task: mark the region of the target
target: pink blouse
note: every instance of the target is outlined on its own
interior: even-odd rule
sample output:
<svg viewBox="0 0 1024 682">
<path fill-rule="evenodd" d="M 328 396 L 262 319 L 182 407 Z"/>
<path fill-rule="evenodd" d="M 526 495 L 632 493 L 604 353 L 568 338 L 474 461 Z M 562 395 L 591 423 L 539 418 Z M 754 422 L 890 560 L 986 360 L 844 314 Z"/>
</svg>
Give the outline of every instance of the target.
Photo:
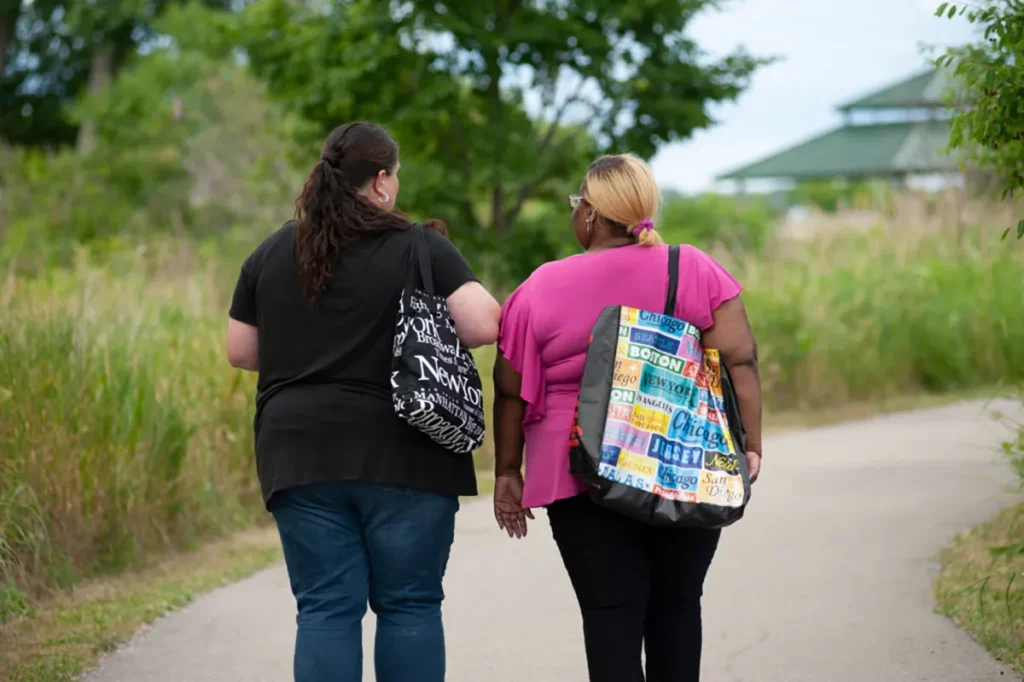
<svg viewBox="0 0 1024 682">
<path fill-rule="evenodd" d="M 540 507 L 584 492 L 584 486 L 569 473 L 568 444 L 592 326 L 605 306 L 621 305 L 659 312 L 663 311 L 668 279 L 668 248 L 633 245 L 590 254 L 577 255 L 541 266 L 510 296 L 503 309 L 498 344 L 502 353 L 522 376 L 521 396 L 528 405 L 523 423 L 526 467 L 523 505 L 528 508 Z M 680 275 L 675 316 L 704 329 L 713 325 L 712 311 L 741 292 L 741 285 L 712 257 L 691 246 L 680 247 Z"/>
</svg>

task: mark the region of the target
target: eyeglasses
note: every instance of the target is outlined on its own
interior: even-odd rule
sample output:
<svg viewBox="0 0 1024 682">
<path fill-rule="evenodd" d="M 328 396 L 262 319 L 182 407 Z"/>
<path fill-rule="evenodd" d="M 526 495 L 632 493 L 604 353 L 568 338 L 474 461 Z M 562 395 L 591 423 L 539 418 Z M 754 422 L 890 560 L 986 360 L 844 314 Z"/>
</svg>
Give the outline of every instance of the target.
<svg viewBox="0 0 1024 682">
<path fill-rule="evenodd" d="M 578 195 L 570 195 L 569 200 L 570 206 L 574 209 L 578 207 L 583 200 L 583 197 Z"/>
</svg>

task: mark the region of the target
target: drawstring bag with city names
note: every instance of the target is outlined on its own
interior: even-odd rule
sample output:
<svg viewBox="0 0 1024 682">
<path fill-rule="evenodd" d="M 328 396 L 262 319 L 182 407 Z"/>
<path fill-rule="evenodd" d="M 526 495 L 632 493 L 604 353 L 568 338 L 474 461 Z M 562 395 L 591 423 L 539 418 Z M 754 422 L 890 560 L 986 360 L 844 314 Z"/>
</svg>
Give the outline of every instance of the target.
<svg viewBox="0 0 1024 682">
<path fill-rule="evenodd" d="M 445 298 L 435 295 L 429 250 L 421 225 L 415 225 L 411 231 L 411 247 L 408 258 L 407 280 L 400 299 L 393 348 L 392 379 L 392 394 L 395 411 L 403 419 L 432 438 L 436 442 L 454 453 L 470 453 L 482 444 L 484 437 L 484 414 L 481 379 L 471 354 L 459 341 Z"/>
<path fill-rule="evenodd" d="M 745 437 L 731 380 L 716 350 L 703 348 L 699 328 L 674 316 L 679 275 L 679 249 L 669 248 L 669 284 L 664 309 L 661 313 L 620 306 L 605 307 L 592 330 L 574 426 L 569 440 L 571 472 L 586 484 L 593 499 L 600 505 L 654 526 L 721 528 L 740 520 L 750 497 L 750 482 L 745 450 Z"/>
</svg>

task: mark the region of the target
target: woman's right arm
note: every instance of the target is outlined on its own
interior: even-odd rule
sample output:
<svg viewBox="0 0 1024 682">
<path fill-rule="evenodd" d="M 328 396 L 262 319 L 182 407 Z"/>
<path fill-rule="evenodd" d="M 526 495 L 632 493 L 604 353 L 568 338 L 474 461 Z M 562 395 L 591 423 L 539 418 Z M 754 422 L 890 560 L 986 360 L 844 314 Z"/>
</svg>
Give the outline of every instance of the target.
<svg viewBox="0 0 1024 682">
<path fill-rule="evenodd" d="M 501 323 L 500 340 L 493 373 L 494 392 L 492 421 L 495 447 L 495 472 L 494 513 L 499 526 L 511 537 L 524 537 L 527 533 L 527 519 L 533 519 L 533 513 L 522 506 L 524 483 L 522 470 L 525 444 L 523 424 L 528 408 L 528 401 L 536 402 L 544 390 L 539 365 L 539 350 L 535 342 L 531 327 L 530 297 L 526 291 L 529 287 L 529 281 L 515 291 L 505 303 Z"/>
<path fill-rule="evenodd" d="M 501 308 L 495 299 L 479 282 L 470 281 L 463 284 L 447 298 L 448 307 L 455 325 L 456 331 L 460 341 L 465 347 L 476 348 L 495 343 L 498 337 Z"/>
<path fill-rule="evenodd" d="M 522 507 L 524 481 L 522 474 L 523 457 L 525 442 L 522 427 L 527 405 L 521 396 L 522 377 L 499 349 L 493 372 L 494 386 L 493 419 L 494 424 L 495 466 L 494 513 L 499 527 L 511 537 L 522 538 L 528 534 L 528 519 L 534 518 L 531 511 Z"/>
<path fill-rule="evenodd" d="M 522 377 L 499 349 L 493 372 L 494 393 L 493 408 L 495 451 L 495 477 L 499 478 L 506 475 L 521 475 L 525 443 L 522 426 L 526 410 L 526 403 L 521 396 Z"/>
<path fill-rule="evenodd" d="M 741 421 L 746 432 L 748 459 L 751 465 L 751 481 L 755 480 L 759 472 L 762 452 L 762 395 L 759 375 L 757 345 L 741 298 L 737 296 L 722 303 L 713 313 L 713 325 L 702 333 L 705 347 L 718 349 L 723 363 L 729 371 L 739 406 Z"/>
</svg>

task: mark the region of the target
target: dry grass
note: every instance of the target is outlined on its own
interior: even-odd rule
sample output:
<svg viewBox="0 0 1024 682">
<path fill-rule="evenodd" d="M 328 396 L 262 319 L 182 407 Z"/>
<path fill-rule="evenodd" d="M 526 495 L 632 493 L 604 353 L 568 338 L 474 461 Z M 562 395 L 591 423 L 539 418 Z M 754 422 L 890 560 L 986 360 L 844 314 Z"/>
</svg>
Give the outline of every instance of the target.
<svg viewBox="0 0 1024 682">
<path fill-rule="evenodd" d="M 279 537 L 272 528 L 248 530 L 228 539 L 208 544 L 196 551 L 167 556 L 139 572 L 88 582 L 33 607 L 30 612 L 0 626 L 0 679 L 12 682 L 70 682 L 95 665 L 102 656 L 128 640 L 144 626 L 170 611 L 180 608 L 202 593 L 221 585 L 236 581 L 280 559 Z"/>
<path fill-rule="evenodd" d="M 934 585 L 940 612 L 953 619 L 1001 661 L 1024 674 L 1024 503 L 1002 511 L 996 518 L 960 536 L 940 556 L 942 570 Z M 1024 485 L 1024 423 L 1003 415 L 1002 421 L 1014 430 L 1014 435 L 1001 446 L 1023 487 Z M 1018 396 L 1024 401 L 1024 394 Z"/>
<path fill-rule="evenodd" d="M 1024 674 L 1024 505 L 1017 505 L 1004 511 L 991 521 L 960 536 L 941 556 L 942 571 L 935 584 L 935 591 L 941 613 L 951 618 L 991 652 L 998 659 Z"/>
</svg>

